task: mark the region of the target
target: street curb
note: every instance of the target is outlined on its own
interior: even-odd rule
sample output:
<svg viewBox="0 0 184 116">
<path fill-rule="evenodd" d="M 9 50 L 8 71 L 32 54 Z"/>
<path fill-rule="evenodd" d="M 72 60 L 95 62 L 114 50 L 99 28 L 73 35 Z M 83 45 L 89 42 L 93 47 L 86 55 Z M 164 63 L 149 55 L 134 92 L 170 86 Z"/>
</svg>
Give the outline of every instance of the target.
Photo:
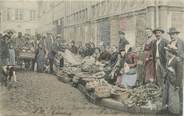
<svg viewBox="0 0 184 116">
<path fill-rule="evenodd" d="M 128 107 L 128 106 L 124 104 L 114 100 L 110 98 L 104 98 L 100 101 L 99 105 L 110 108 L 111 109 L 122 111 L 132 113 L 136 114 L 134 113 L 147 114 L 157 114 L 161 111 L 159 110 L 152 110 L 148 108 L 142 108 L 138 106 L 130 107 Z"/>
</svg>

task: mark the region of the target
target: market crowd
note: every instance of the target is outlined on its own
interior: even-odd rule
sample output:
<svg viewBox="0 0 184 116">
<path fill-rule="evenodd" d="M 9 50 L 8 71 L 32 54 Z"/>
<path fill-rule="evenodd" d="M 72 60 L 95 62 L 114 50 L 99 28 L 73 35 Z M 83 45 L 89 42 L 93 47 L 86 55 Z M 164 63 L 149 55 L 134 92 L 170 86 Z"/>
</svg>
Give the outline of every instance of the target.
<svg viewBox="0 0 184 116">
<path fill-rule="evenodd" d="M 0 35 L 0 60 L 1 66 L 6 66 L 15 68 L 19 64 L 24 68 L 28 67 L 32 70 L 39 72 L 45 72 L 46 70 L 50 73 L 54 73 L 55 71 L 54 67 L 57 65 L 61 68 L 65 66 L 65 62 L 63 57 L 57 58 L 58 52 L 65 52 L 65 50 L 69 50 L 70 52 L 83 58 L 88 57 L 93 57 L 96 62 L 100 62 L 104 64 L 105 70 L 105 79 L 111 84 L 127 89 L 136 87 L 139 84 L 153 83 L 158 85 L 161 89 L 163 98 L 162 102 L 164 110 L 169 110 L 172 112 L 171 108 L 174 101 L 173 97 L 179 97 L 180 109 L 180 114 L 182 111 L 182 96 L 183 86 L 182 86 L 184 66 L 184 41 L 178 37 L 180 32 L 175 28 L 171 27 L 167 33 L 171 38 L 163 38 L 164 30 L 160 28 L 157 28 L 153 30 L 150 28 L 145 28 L 145 36 L 146 34 L 145 42 L 143 48 L 143 61 L 140 60 L 140 55 L 136 48 L 130 45 L 128 38 L 125 38 L 125 33 L 119 30 L 119 45 L 111 47 L 102 43 L 99 47 L 92 42 L 87 43 L 83 44 L 83 42 L 79 41 L 77 42 L 73 41 L 67 42 L 63 39 L 61 35 L 55 35 L 50 33 L 44 34 L 37 34 L 34 36 L 27 34 L 24 35 L 20 32 L 16 33 L 9 31 Z M 20 52 L 27 52 L 34 53 L 34 58 L 30 61 L 24 60 L 22 63 L 19 59 Z M 144 70 L 140 80 L 137 69 L 138 65 L 142 65 L 144 68 Z M 59 60 L 58 65 L 54 60 Z M 26 62 L 28 66 L 24 66 Z M 172 113 L 178 113 L 177 111 Z M 13 79 L 16 81 L 16 78 Z"/>
</svg>

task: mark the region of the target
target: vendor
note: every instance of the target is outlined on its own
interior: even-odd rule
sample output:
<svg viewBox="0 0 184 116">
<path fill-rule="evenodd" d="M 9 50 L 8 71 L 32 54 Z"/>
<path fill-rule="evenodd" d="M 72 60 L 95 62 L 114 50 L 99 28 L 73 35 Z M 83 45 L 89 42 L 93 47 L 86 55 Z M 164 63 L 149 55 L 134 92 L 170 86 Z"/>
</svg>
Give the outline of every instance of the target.
<svg viewBox="0 0 184 116">
<path fill-rule="evenodd" d="M 75 44 L 75 41 L 71 41 L 71 46 L 70 50 L 73 54 L 77 54 L 78 53 L 78 49 Z"/>
<path fill-rule="evenodd" d="M 101 53 L 100 48 L 95 48 L 93 55 L 92 55 L 95 59 L 97 61 L 100 55 L 100 51 Z"/>
<path fill-rule="evenodd" d="M 123 67 L 120 72 L 121 75 L 119 76 L 117 81 L 117 85 L 121 87 L 130 88 L 135 86 L 137 81 L 137 76 L 136 69 L 138 57 L 136 52 L 133 51 L 132 47 L 129 46 L 125 52 L 126 53 L 122 55 L 124 55 L 124 63 L 123 65 L 122 63 Z"/>
<path fill-rule="evenodd" d="M 120 49 L 119 54 L 118 52 L 117 60 L 114 66 L 113 66 L 109 76 L 110 76 L 109 80 L 107 81 L 110 82 L 111 84 L 115 84 L 119 85 L 121 82 L 121 78 L 122 80 L 121 75 L 122 75 L 121 70 L 125 69 L 124 68 L 125 56 L 126 51 L 125 53 L 125 49 L 121 48 L 123 49 Z"/>
<path fill-rule="evenodd" d="M 88 56 L 92 56 L 93 54 L 93 48 L 92 50 L 91 44 L 87 43 L 85 44 L 84 57 Z"/>
<path fill-rule="evenodd" d="M 101 61 L 108 61 L 106 62 L 110 61 L 111 57 L 111 51 L 110 47 L 106 47 L 106 48 L 100 55 L 98 60 Z"/>
</svg>

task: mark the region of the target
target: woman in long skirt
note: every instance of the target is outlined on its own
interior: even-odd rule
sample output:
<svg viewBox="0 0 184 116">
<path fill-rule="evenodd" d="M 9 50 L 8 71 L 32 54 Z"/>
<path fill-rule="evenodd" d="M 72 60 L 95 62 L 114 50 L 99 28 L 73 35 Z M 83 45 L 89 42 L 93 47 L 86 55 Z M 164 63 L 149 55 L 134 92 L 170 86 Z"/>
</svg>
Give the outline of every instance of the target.
<svg viewBox="0 0 184 116">
<path fill-rule="evenodd" d="M 155 61 L 154 57 L 154 53 L 153 55 L 154 51 L 154 44 L 155 38 L 152 33 L 152 30 L 148 28 L 149 29 L 146 29 L 147 38 L 144 45 L 144 78 L 145 76 L 144 81 L 145 83 L 150 82 L 154 82 L 156 78 L 155 79 L 156 75 L 155 66 L 154 59 Z"/>
</svg>

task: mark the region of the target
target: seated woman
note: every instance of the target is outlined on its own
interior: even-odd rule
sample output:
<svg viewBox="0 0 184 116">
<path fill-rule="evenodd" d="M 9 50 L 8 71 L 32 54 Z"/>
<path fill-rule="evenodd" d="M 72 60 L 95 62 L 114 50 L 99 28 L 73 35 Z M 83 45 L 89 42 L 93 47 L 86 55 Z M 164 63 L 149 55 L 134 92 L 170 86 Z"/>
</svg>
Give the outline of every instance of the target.
<svg viewBox="0 0 184 116">
<path fill-rule="evenodd" d="M 94 60 L 98 60 L 98 59 L 100 55 L 100 51 L 101 53 L 100 48 L 95 48 L 93 55 L 92 56 L 96 59 Z"/>
<path fill-rule="evenodd" d="M 106 47 L 106 48 L 100 55 L 98 59 L 99 61 L 106 62 L 110 61 L 111 57 L 111 54 L 110 47 Z"/>
<path fill-rule="evenodd" d="M 116 81 L 117 86 L 121 87 L 130 88 L 135 86 L 137 81 L 137 76 L 136 69 L 138 57 L 136 52 L 133 52 L 132 48 L 131 47 L 127 49 L 129 50 L 124 54 L 124 63 L 122 64 L 123 66 L 121 70 L 120 71 L 120 75 L 118 76 L 117 83 Z"/>
<path fill-rule="evenodd" d="M 117 59 L 116 63 L 112 66 L 111 64 L 110 69 L 113 69 L 111 70 L 107 70 L 107 72 L 109 75 L 105 77 L 108 77 L 108 82 L 112 84 L 115 84 L 120 81 L 118 77 L 120 77 L 122 75 L 120 71 L 120 70 L 124 69 L 124 64 L 123 66 L 125 58 L 125 52 L 126 54 L 125 49 L 121 49 L 117 54 Z"/>
</svg>

